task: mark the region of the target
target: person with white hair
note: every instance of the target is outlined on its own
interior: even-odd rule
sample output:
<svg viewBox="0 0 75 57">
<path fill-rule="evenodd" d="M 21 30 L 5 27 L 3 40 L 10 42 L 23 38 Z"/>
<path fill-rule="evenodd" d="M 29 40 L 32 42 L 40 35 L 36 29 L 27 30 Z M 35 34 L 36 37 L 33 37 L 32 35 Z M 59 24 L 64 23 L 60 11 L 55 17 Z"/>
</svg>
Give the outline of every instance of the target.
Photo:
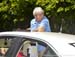
<svg viewBox="0 0 75 57">
<path fill-rule="evenodd" d="M 32 19 L 30 24 L 31 28 L 30 27 L 31 31 L 32 32 L 51 32 L 51 31 L 48 18 L 45 16 L 44 15 L 44 10 L 40 7 L 36 7 L 33 11 L 33 13 L 34 19 Z"/>
<path fill-rule="evenodd" d="M 45 16 L 44 15 L 44 10 L 40 7 L 36 7 L 33 11 L 33 13 L 34 19 L 32 19 L 30 24 L 31 28 L 30 27 L 31 31 L 32 32 L 51 32 L 51 31 L 48 18 Z M 46 47 L 41 45 L 38 45 L 38 49 L 39 57 L 42 57 L 46 49 Z"/>
</svg>

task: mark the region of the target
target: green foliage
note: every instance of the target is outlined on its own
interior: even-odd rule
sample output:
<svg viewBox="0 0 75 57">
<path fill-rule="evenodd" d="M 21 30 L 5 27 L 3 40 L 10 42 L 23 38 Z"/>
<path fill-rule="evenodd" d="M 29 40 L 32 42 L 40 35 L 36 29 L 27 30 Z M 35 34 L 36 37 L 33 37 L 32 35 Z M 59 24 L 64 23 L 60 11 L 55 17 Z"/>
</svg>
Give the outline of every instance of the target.
<svg viewBox="0 0 75 57">
<path fill-rule="evenodd" d="M 52 30 L 52 31 L 56 31 L 60 30 L 61 24 L 63 28 L 62 32 L 65 32 L 70 33 L 71 31 L 67 28 L 71 28 L 71 25 L 70 27 L 69 25 L 73 24 L 73 26 L 74 26 L 75 25 L 75 0 L 1 0 L 0 3 L 0 31 L 1 29 L 4 30 L 13 30 L 14 28 L 18 28 L 18 27 L 22 28 L 26 28 L 29 27 L 29 23 L 32 18 L 33 18 L 32 13 L 33 9 L 37 6 L 38 6 L 42 7 L 45 11 L 45 13 L 48 17 L 51 23 L 50 22 Z M 74 27 L 73 28 L 72 26 L 72 31 L 73 29 L 74 28 L 75 28 L 75 27 Z M 61 20 L 64 19 L 64 21 Z"/>
<path fill-rule="evenodd" d="M 58 12 L 60 12 L 64 10 L 64 8 L 63 7 L 59 7 L 57 11 Z"/>
<path fill-rule="evenodd" d="M 47 16 L 48 16 L 51 22 L 52 31 L 58 31 L 58 28 L 60 30 L 61 25 L 62 27 L 62 32 L 71 33 L 75 33 L 75 30 L 72 28 L 75 28 L 74 25 L 75 27 L 75 19 L 74 14 L 75 16 L 74 12 L 75 14 L 75 0 L 45 0 L 47 1 L 43 0 L 37 0 L 37 3 L 36 4 L 42 7 L 42 9 L 43 7 L 45 11 Z M 73 24 L 73 27 L 70 25 Z M 61 20 L 64 19 L 64 21 Z M 52 19 L 53 19 L 53 20 L 52 21 Z M 70 30 L 70 28 L 71 28 L 71 29 Z"/>
</svg>

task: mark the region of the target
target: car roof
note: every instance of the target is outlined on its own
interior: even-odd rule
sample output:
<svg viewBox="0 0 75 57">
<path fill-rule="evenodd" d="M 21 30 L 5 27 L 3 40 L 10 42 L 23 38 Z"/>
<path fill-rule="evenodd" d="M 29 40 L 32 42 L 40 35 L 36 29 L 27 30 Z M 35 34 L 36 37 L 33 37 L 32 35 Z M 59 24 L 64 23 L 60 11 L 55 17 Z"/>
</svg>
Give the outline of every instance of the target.
<svg viewBox="0 0 75 57">
<path fill-rule="evenodd" d="M 6 35 L 13 36 L 26 36 L 30 37 L 39 38 L 44 40 L 51 44 L 58 52 L 59 54 L 63 56 L 68 56 L 66 57 L 71 56 L 75 56 L 75 47 L 69 44 L 71 43 L 75 43 L 75 35 L 65 34 L 61 33 L 47 32 L 40 32 L 42 33 L 38 32 L 19 32 L 15 31 L 17 32 L 2 32 L 1 31 L 0 36 L 4 35 L 2 36 Z"/>
</svg>

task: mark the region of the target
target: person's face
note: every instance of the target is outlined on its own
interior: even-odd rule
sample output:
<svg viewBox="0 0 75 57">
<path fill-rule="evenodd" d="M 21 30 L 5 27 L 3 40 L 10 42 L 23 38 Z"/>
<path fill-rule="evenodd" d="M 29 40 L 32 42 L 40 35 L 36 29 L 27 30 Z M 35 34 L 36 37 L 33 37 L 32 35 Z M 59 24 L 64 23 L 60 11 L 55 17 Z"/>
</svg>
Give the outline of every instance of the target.
<svg viewBox="0 0 75 57">
<path fill-rule="evenodd" d="M 38 13 L 34 16 L 35 18 L 39 23 L 41 21 L 44 15 L 43 13 Z"/>
</svg>

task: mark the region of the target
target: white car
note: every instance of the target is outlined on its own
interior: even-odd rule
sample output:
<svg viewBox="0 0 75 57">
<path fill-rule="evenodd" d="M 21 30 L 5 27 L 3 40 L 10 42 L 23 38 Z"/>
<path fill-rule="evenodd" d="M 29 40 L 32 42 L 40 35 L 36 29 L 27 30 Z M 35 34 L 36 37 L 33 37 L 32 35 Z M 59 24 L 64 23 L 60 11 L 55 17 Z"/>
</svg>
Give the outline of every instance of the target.
<svg viewBox="0 0 75 57">
<path fill-rule="evenodd" d="M 37 50 L 38 45 L 41 45 L 45 47 L 46 49 L 43 55 L 41 56 L 44 57 L 75 57 L 75 35 L 72 35 L 60 33 L 46 32 L 0 32 L 0 56 L 7 57 L 18 57 L 22 55 L 22 57 L 42 57 L 40 56 L 39 55 L 38 48 Z"/>
</svg>

